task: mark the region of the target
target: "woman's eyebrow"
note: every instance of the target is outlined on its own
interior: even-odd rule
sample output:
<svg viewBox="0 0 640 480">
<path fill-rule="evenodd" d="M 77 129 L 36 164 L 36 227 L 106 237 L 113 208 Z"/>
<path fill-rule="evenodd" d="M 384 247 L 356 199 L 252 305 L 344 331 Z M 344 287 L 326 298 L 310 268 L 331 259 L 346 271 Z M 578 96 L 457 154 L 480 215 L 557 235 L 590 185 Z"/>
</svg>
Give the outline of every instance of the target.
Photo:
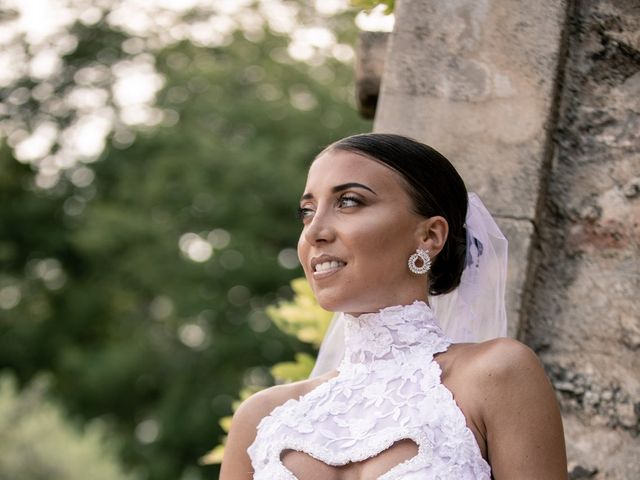
<svg viewBox="0 0 640 480">
<path fill-rule="evenodd" d="M 378 194 L 369 187 L 360 183 L 354 182 L 350 182 L 332 187 L 332 193 L 337 193 L 341 191 L 346 190 L 350 188 L 362 188 L 367 190 L 371 192 L 376 195 Z M 313 198 L 313 193 L 305 193 L 301 198 L 301 200 L 305 200 Z"/>
</svg>

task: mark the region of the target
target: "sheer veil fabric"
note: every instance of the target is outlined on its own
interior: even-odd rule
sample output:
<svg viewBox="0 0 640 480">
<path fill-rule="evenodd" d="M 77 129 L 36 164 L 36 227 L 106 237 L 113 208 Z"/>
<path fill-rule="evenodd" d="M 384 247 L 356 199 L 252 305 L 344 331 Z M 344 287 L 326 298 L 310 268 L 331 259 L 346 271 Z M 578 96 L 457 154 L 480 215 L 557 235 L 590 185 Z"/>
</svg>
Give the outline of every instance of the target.
<svg viewBox="0 0 640 480">
<path fill-rule="evenodd" d="M 507 323 L 505 303 L 505 291 L 507 271 L 508 242 L 489 212 L 475 193 L 470 193 L 468 197 L 468 209 L 466 219 L 467 242 L 466 247 L 466 260 L 460 284 L 456 289 L 447 294 L 429 297 L 429 302 L 435 313 L 436 319 L 446 335 L 455 343 L 470 342 L 479 342 L 507 335 Z M 315 366 L 309 378 L 315 377 L 337 368 L 345 352 L 345 319 L 343 313 L 337 312 L 333 318 L 321 345 Z"/>
</svg>

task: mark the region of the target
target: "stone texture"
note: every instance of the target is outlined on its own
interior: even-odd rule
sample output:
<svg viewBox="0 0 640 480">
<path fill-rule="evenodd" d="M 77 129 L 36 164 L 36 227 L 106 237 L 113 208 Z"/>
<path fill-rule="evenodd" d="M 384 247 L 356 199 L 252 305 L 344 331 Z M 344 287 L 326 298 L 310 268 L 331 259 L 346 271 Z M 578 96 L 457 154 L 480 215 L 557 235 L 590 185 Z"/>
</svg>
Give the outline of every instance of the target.
<svg viewBox="0 0 640 480">
<path fill-rule="evenodd" d="M 356 97 L 357 105 L 359 113 L 365 118 L 370 119 L 374 118 L 380 91 L 380 87 L 381 79 L 383 74 L 389 35 L 387 32 L 372 32 L 364 31 L 359 33 L 355 66 L 355 75 Z"/>
<path fill-rule="evenodd" d="M 545 128 L 551 117 L 555 79 L 559 61 L 565 2 L 559 1 L 523 2 L 516 0 L 454 0 L 445 2 L 400 1 L 396 7 L 396 29 L 391 38 L 375 125 L 375 131 L 404 133 L 426 141 L 452 160 L 472 189 L 484 199 L 491 211 L 500 216 L 534 220 L 537 203 L 541 169 L 548 137 Z"/>
<path fill-rule="evenodd" d="M 443 2 L 427 2 L 404 0 L 396 5 L 396 28 L 390 40 L 374 130 L 409 135 L 435 147 L 453 162 L 471 191 L 475 191 L 501 223 L 508 225 L 510 245 L 508 304 L 509 332 L 515 335 L 520 329 L 521 300 L 527 276 L 529 250 L 538 201 L 542 170 L 549 141 L 546 125 L 553 117 L 554 86 L 561 54 L 561 39 L 566 7 L 563 1 L 522 2 L 515 0 L 459 0 Z"/>
<path fill-rule="evenodd" d="M 544 204 L 539 221 L 540 242 L 534 256 L 535 262 L 524 338 L 541 356 L 559 395 L 563 412 L 570 465 L 592 473 L 588 476 L 575 478 L 614 479 L 640 478 L 640 307 L 640 201 L 638 176 L 640 171 L 640 45 L 637 34 L 640 30 L 640 12 L 637 1 L 606 0 L 578 2 L 570 17 L 569 47 L 553 155 Z"/>
<path fill-rule="evenodd" d="M 510 320 L 509 334 L 525 341 L 540 355 L 558 396 L 564 420 L 570 479 L 623 480 L 640 478 L 640 206 L 640 11 L 637 0 L 582 0 L 578 2 L 538 2 L 453 0 L 446 2 L 399 1 L 395 33 L 391 35 L 374 130 L 407 134 L 432 145 L 450 158 L 473 190 L 479 193 L 510 240 L 510 261 L 507 298 Z"/>
</svg>

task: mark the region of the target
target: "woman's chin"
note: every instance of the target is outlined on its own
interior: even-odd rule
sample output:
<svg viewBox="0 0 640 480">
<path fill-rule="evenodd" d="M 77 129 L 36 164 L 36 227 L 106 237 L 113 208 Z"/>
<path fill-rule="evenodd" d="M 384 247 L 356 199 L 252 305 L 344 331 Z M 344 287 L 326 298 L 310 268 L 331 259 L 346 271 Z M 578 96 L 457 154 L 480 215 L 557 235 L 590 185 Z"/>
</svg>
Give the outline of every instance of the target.
<svg viewBox="0 0 640 480">
<path fill-rule="evenodd" d="M 320 294 L 316 296 L 319 305 L 325 310 L 332 312 L 355 312 L 376 311 L 374 305 L 367 307 L 366 302 L 354 302 L 352 297 L 348 298 L 344 296 L 339 297 Z"/>
<path fill-rule="evenodd" d="M 341 302 L 327 301 L 322 301 L 319 299 L 317 299 L 318 303 L 322 309 L 332 312 L 338 312 L 342 311 L 339 306 Z"/>
<path fill-rule="evenodd" d="M 316 295 L 316 299 L 321 308 L 328 311 L 335 312 L 343 312 L 345 307 L 349 306 L 350 302 L 349 302 L 343 297 L 337 297 L 333 295 L 328 295 L 323 292 L 317 292 Z"/>
</svg>

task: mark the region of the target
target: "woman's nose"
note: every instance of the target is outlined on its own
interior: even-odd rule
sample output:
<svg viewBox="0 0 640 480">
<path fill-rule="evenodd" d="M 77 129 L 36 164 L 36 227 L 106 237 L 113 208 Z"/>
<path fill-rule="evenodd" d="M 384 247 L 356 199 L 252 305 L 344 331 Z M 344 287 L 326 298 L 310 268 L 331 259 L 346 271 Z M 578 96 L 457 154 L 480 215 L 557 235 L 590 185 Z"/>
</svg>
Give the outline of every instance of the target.
<svg viewBox="0 0 640 480">
<path fill-rule="evenodd" d="M 304 233 L 305 239 L 307 242 L 313 245 L 324 242 L 331 242 L 335 237 L 335 230 L 330 213 L 316 212 L 311 221 L 307 226 Z"/>
</svg>

